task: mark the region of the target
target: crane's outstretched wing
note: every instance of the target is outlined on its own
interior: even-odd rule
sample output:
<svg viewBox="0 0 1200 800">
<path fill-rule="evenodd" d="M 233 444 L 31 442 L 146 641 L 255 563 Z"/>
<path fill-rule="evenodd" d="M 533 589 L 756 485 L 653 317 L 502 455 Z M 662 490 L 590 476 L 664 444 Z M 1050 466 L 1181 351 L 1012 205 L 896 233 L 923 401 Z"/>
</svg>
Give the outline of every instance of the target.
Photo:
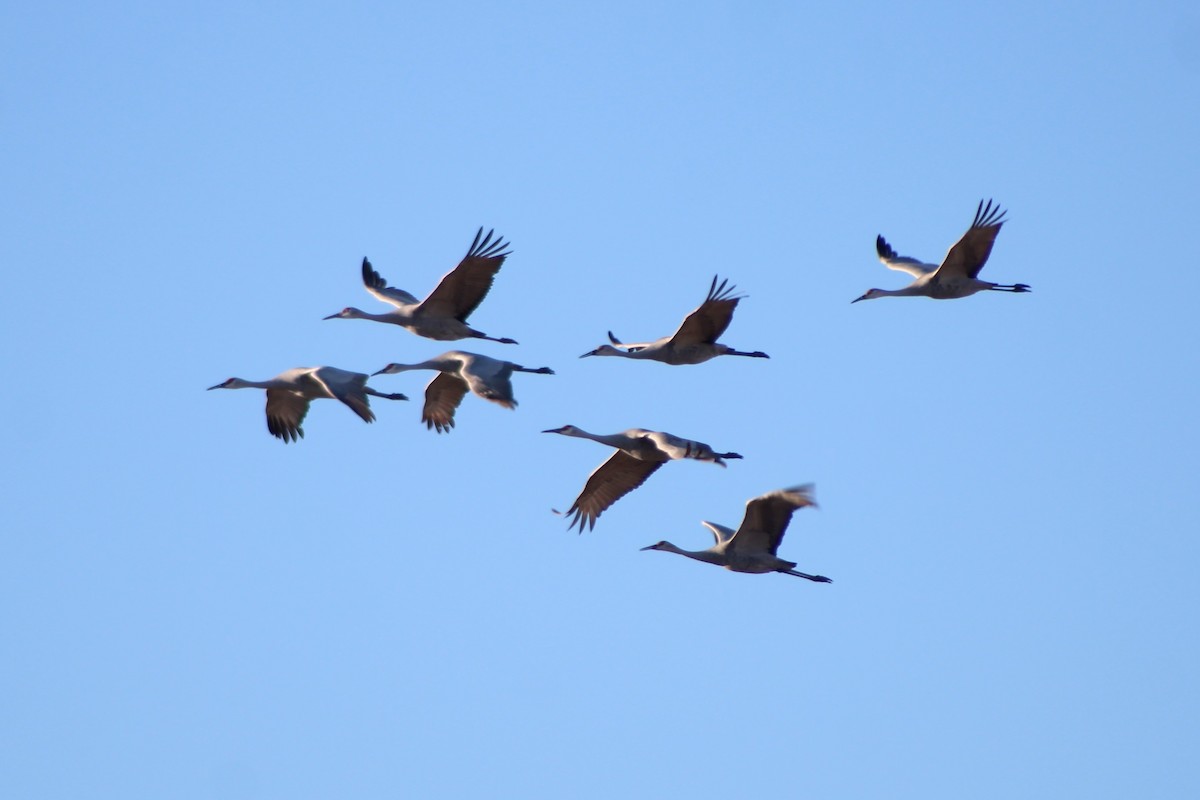
<svg viewBox="0 0 1200 800">
<path fill-rule="evenodd" d="M 736 287 L 728 284 L 728 280 L 722 280 L 719 287 L 717 283 L 718 277 L 714 276 L 709 292 L 704 302 L 686 318 L 670 339 L 677 345 L 698 344 L 713 344 L 729 325 L 738 302 L 745 296 L 734 296 Z"/>
<path fill-rule="evenodd" d="M 422 413 L 422 420 L 429 429 L 436 428 L 438 433 L 448 432 L 455 424 L 454 418 L 455 412 L 468 390 L 467 383 L 456 375 L 449 373 L 440 373 L 428 384 L 425 395 L 425 402 Z"/>
<path fill-rule="evenodd" d="M 986 206 L 981 199 L 972 225 L 959 241 L 951 247 L 937 273 L 937 279 L 953 280 L 964 278 L 976 278 L 989 257 L 996 238 L 1004 221 L 1004 212 L 989 199 Z"/>
<path fill-rule="evenodd" d="M 741 524 L 730 542 L 730 547 L 747 552 L 768 552 L 775 555 L 794 512 L 799 508 L 815 505 L 812 493 L 813 485 L 803 485 L 774 491 L 747 501 L 745 514 Z"/>
<path fill-rule="evenodd" d="M 624 496 L 639 486 L 666 462 L 662 461 L 647 461 L 636 458 L 619 449 L 589 476 L 584 488 L 566 513 L 573 516 L 568 531 L 578 524 L 581 534 L 586 526 L 589 530 L 594 529 L 597 518 L 608 508 Z"/>
<path fill-rule="evenodd" d="M 937 269 L 937 265 L 925 263 L 911 257 L 899 256 L 880 234 L 876 242 L 877 254 L 882 263 L 890 269 L 905 272 L 917 278 L 921 277 Z"/>
<path fill-rule="evenodd" d="M 719 545 L 732 539 L 735 531 L 725 526 L 707 521 L 702 521 L 701 524 L 710 530 L 710 532 L 714 535 L 715 545 Z"/>
<path fill-rule="evenodd" d="M 266 389 L 266 413 L 268 429 L 271 434 L 285 442 L 297 441 L 305 435 L 301 425 L 308 411 L 309 401 L 306 397 L 288 389 Z"/>
<path fill-rule="evenodd" d="M 308 374 L 307 379 L 316 382 L 325 388 L 326 392 L 346 405 L 368 424 L 376 419 L 371 409 L 364 389 L 368 375 L 329 367 L 321 367 Z"/>
<path fill-rule="evenodd" d="M 368 292 L 381 301 L 397 307 L 416 304 L 418 300 L 408 292 L 400 289 L 388 286 L 386 281 L 372 266 L 365 256 L 362 263 L 362 275 L 364 285 Z"/>
<path fill-rule="evenodd" d="M 516 408 L 517 402 L 512 396 L 512 367 L 505 364 L 501 369 L 490 369 L 485 373 L 479 373 L 467 368 L 466 374 L 467 384 L 473 392 L 485 399 L 501 405 L 505 408 Z"/>
<path fill-rule="evenodd" d="M 672 459 L 690 459 L 712 462 L 722 467 L 727 466 L 722 458 L 742 458 L 737 453 L 717 454 L 709 444 L 681 437 L 662 431 L 654 431 L 642 430 L 642 437 L 649 440 L 662 453 Z"/>
<path fill-rule="evenodd" d="M 492 241 L 494 230 L 490 230 L 485 237 L 480 227 L 469 251 L 456 268 L 444 276 L 434 290 L 419 306 L 416 313 L 427 313 L 439 316 L 452 317 L 464 322 L 488 294 L 496 275 L 510 251 L 503 249 L 509 246 L 500 236 Z"/>
</svg>

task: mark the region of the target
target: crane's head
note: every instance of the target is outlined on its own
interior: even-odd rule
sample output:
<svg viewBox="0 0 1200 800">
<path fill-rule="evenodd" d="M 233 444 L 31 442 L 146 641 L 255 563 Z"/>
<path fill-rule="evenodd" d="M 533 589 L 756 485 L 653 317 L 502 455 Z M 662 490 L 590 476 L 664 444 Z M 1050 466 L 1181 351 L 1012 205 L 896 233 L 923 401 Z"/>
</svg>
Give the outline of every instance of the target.
<svg viewBox="0 0 1200 800">
<path fill-rule="evenodd" d="M 223 382 L 213 386 L 208 387 L 208 390 L 219 389 L 229 389 L 240 388 L 243 382 L 240 378 L 231 377 Z"/>
<path fill-rule="evenodd" d="M 580 358 L 591 356 L 618 356 L 625 355 L 625 352 L 611 345 L 605 344 L 580 356 Z"/>
<path fill-rule="evenodd" d="M 678 552 L 679 550 L 676 546 L 667 541 L 663 540 L 651 545 L 639 549 L 642 551 L 653 550 L 671 552 Z"/>
<path fill-rule="evenodd" d="M 852 304 L 864 300 L 873 299 L 886 295 L 883 290 L 876 288 L 871 288 L 861 296 L 852 301 Z"/>
<path fill-rule="evenodd" d="M 337 318 L 350 319 L 361 318 L 364 312 L 354 307 L 347 307 L 336 313 L 322 318 L 326 320 Z"/>
<path fill-rule="evenodd" d="M 567 424 L 558 428 L 543 430 L 542 433 L 556 433 L 566 435 L 575 435 L 581 431 L 575 426 Z"/>
</svg>

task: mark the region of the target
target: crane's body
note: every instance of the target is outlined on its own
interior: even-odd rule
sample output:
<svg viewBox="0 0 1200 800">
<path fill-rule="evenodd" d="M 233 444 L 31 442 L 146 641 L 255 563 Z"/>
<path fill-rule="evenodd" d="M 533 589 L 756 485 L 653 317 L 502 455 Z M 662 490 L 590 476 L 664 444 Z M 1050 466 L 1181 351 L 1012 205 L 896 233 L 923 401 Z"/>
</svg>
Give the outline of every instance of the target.
<svg viewBox="0 0 1200 800">
<path fill-rule="evenodd" d="M 696 560 L 716 565 L 735 572 L 752 573 L 779 572 L 816 582 L 827 583 L 833 582 L 825 576 L 808 574 L 795 569 L 797 563 L 778 558 L 777 551 L 792 516 L 797 509 L 816 505 L 811 484 L 774 491 L 754 498 L 747 502 L 743 521 L 736 531 L 722 525 L 705 521 L 703 525 L 713 533 L 715 543 L 713 547 L 699 551 L 684 550 L 667 541 L 660 541 L 641 550 L 656 550 L 675 553 Z"/>
<path fill-rule="evenodd" d="M 611 344 L 602 345 L 580 357 L 601 356 L 621 357 L 636 360 L 650 360 L 672 365 L 688 365 L 702 363 L 722 355 L 768 358 L 762 351 L 747 352 L 738 350 L 716 341 L 728 328 L 737 305 L 744 296 L 734 295 L 736 287 L 723 280 L 719 286 L 715 275 L 704 302 L 686 318 L 674 334 L 651 342 L 634 344 L 621 343 L 609 330 L 608 335 Z"/>
<path fill-rule="evenodd" d="M 484 299 L 505 259 L 512 252 L 504 250 L 508 245 L 501 236 L 492 241 L 494 230 L 484 236 L 480 228 L 469 251 L 456 268 L 444 276 L 430 295 L 422 302 L 406 291 L 388 285 L 386 280 L 374 269 L 366 257 L 362 263 L 362 278 L 366 290 L 380 301 L 394 306 L 391 311 L 376 314 L 349 307 L 323 319 L 363 319 L 398 325 L 421 337 L 443 341 L 476 338 L 511 344 L 517 343 L 513 339 L 492 337 L 467 325 L 467 318 Z"/>
<path fill-rule="evenodd" d="M 930 264 L 905 256 L 899 256 L 881 235 L 876 237 L 877 254 L 882 263 L 890 269 L 907 273 L 915 279 L 910 285 L 897 290 L 871 289 L 852 302 L 890 296 L 922 296 L 940 300 L 963 298 L 984 290 L 1023 293 L 1030 291 L 1030 287 L 1023 283 L 1004 285 L 978 279 L 978 275 L 988 259 L 995 240 L 1004 222 L 1004 212 L 989 199 L 986 208 L 981 200 L 972 225 L 959 241 L 949 250 L 941 265 Z"/>
<path fill-rule="evenodd" d="M 716 453 L 710 445 L 664 432 L 635 428 L 619 433 L 606 435 L 589 433 L 573 425 L 542 431 L 587 439 L 616 448 L 616 452 L 590 475 L 583 490 L 565 514 L 573 516 L 568 530 L 578 525 L 580 534 L 586 525 L 589 530 L 594 529 L 597 518 L 614 503 L 640 485 L 666 462 L 678 459 L 691 459 L 710 462 L 725 467 L 724 459 L 742 459 L 738 453 Z"/>
<path fill-rule="evenodd" d="M 438 357 L 414 364 L 391 363 L 373 375 L 390 374 L 414 370 L 434 370 L 440 373 L 427 385 L 422 418 L 428 429 L 436 429 L 438 433 L 447 432 L 455 426 L 454 417 L 455 411 L 468 391 L 506 408 L 513 409 L 516 405 L 510 378 L 513 372 L 524 372 L 540 374 L 555 374 L 549 367 L 529 368 L 507 361 L 464 351 L 448 351 Z"/>
<path fill-rule="evenodd" d="M 340 400 L 367 423 L 374 422 L 375 416 L 369 406 L 368 395 L 393 400 L 407 400 L 406 395 L 381 393 L 366 385 L 368 375 L 326 366 L 290 369 L 267 381 L 249 381 L 238 378 L 231 378 L 208 389 L 228 389 L 257 388 L 266 390 L 266 413 L 269 433 L 287 443 L 304 437 L 304 432 L 301 426 L 312 400 L 326 398 Z"/>
</svg>

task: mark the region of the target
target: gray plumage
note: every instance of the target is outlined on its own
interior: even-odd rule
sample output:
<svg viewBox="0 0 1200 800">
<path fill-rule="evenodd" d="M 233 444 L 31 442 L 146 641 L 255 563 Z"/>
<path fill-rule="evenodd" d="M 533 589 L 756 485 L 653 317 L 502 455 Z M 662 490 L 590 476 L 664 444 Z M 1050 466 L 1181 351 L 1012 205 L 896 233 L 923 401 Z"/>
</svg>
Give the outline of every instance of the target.
<svg viewBox="0 0 1200 800">
<path fill-rule="evenodd" d="M 462 351 L 448 351 L 438 357 L 414 364 L 391 363 L 373 375 L 394 374 L 405 371 L 429 369 L 441 372 L 427 385 L 422 420 L 429 429 L 436 428 L 438 433 L 448 432 L 455 425 L 454 414 L 466 393 L 470 391 L 478 396 L 512 410 L 516 405 L 510 378 L 514 371 L 542 374 L 554 374 L 550 367 L 527 368 L 511 362 Z"/>
<path fill-rule="evenodd" d="M 287 443 L 304 437 L 304 432 L 301 426 L 312 400 L 325 398 L 338 399 L 369 424 L 376 418 L 369 406 L 368 395 L 394 400 L 407 400 L 406 395 L 381 393 L 366 385 L 368 375 L 326 366 L 291 369 L 265 381 L 249 381 L 238 378 L 231 378 L 208 389 L 262 388 L 266 390 L 266 414 L 269 433 Z"/>
<path fill-rule="evenodd" d="M 881 235 L 877 237 L 876 246 L 879 260 L 890 269 L 905 272 L 916 278 L 910 285 L 898 290 L 887 290 L 872 288 L 852 302 L 889 296 L 923 296 L 935 299 L 955 299 L 969 296 L 984 290 L 1023 293 L 1031 291 L 1027 284 L 1003 285 L 977 279 L 978 275 L 990 256 L 996 237 L 1005 221 L 1003 211 L 989 199 L 986 206 L 981 199 L 972 225 L 957 243 L 951 247 L 940 266 L 923 262 L 907 256 L 899 256 Z"/>
<path fill-rule="evenodd" d="M 665 540 L 641 549 L 666 551 L 720 566 L 732 571 L 751 573 L 779 572 L 817 582 L 830 583 L 830 579 L 820 575 L 812 575 L 795 570 L 796 563 L 778 558 L 777 552 L 793 514 L 798 509 L 815 505 L 812 485 L 801 485 L 771 492 L 747 501 L 744 518 L 736 531 L 712 522 L 702 522 L 714 535 L 715 543 L 713 547 L 700 551 L 685 551 Z"/>
<path fill-rule="evenodd" d="M 671 336 L 646 343 L 632 344 L 621 343 L 610 330 L 608 334 L 611 344 L 603 345 L 580 356 L 612 356 L 640 360 L 653 360 L 672 365 L 698 364 L 723 355 L 769 358 L 761 351 L 748 352 L 739 351 L 716 341 L 728 327 L 738 304 L 745 296 L 734 295 L 736 288 L 723 279 L 718 286 L 718 277 L 714 276 L 710 289 L 704 302 L 685 318 L 678 330 Z"/>
<path fill-rule="evenodd" d="M 511 251 L 507 250 L 508 244 L 499 236 L 493 241 L 494 229 L 485 236 L 480 228 L 467 254 L 453 270 L 445 275 L 430 295 L 421 301 L 407 291 L 390 286 L 365 257 L 362 263 L 362 280 L 367 291 L 381 301 L 394 306 L 392 311 L 374 315 L 350 306 L 323 319 L 365 319 L 398 325 L 422 337 L 445 341 L 472 338 L 515 344 L 513 339 L 492 337 L 467 325 L 467 318 L 479 305 L 491 289 L 496 275 Z"/>
<path fill-rule="evenodd" d="M 586 526 L 589 530 L 593 529 L 599 516 L 621 498 L 644 483 L 646 479 L 668 461 L 679 459 L 692 459 L 711 462 L 724 467 L 724 459 L 742 459 L 738 453 L 716 453 L 710 445 L 663 432 L 637 428 L 614 434 L 604 435 L 590 433 L 571 424 L 542 432 L 588 439 L 616 448 L 616 452 L 589 475 L 583 490 L 565 514 L 573 516 L 568 530 L 578 525 L 581 534 Z"/>
</svg>

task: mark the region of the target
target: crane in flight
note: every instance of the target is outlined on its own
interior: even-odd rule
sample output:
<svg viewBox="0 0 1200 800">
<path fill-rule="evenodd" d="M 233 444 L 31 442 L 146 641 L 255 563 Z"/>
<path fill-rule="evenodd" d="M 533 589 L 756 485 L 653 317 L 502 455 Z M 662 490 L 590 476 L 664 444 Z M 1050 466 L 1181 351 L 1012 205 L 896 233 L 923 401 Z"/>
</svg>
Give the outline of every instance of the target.
<svg viewBox="0 0 1200 800">
<path fill-rule="evenodd" d="M 398 325 L 422 337 L 445 341 L 472 338 L 484 339 L 509 344 L 517 344 L 514 339 L 492 337 L 467 325 L 467 318 L 480 304 L 491 288 L 497 273 L 511 251 L 505 250 L 508 245 L 501 236 L 493 239 L 494 229 L 485 236 L 480 228 L 467 254 L 453 270 L 445 275 L 434 290 L 422 302 L 407 291 L 390 286 L 365 257 L 362 263 L 362 278 L 366 290 L 379 300 L 394 306 L 393 310 L 379 314 L 365 312 L 351 306 L 322 319 L 365 319 Z"/>
<path fill-rule="evenodd" d="M 325 366 L 290 369 L 267 381 L 249 381 L 234 377 L 207 389 L 230 389 L 257 388 L 266 390 L 266 412 L 268 431 L 285 443 L 303 438 L 304 432 L 301 426 L 312 400 L 327 398 L 340 400 L 368 424 L 376 419 L 369 406 L 368 395 L 393 400 L 408 400 L 404 394 L 389 394 L 381 393 L 366 385 L 368 375 Z"/>
<path fill-rule="evenodd" d="M 744 518 L 736 531 L 712 522 L 701 522 L 714 534 L 715 542 L 713 547 L 700 551 L 684 550 L 664 540 L 640 549 L 666 551 L 720 566 L 732 571 L 748 573 L 778 572 L 822 583 L 832 583 L 831 579 L 820 575 L 813 575 L 795 570 L 796 563 L 778 558 L 777 552 L 792 516 L 797 509 L 815 505 L 812 485 L 803 485 L 775 491 L 753 498 L 747 502 Z"/>
<path fill-rule="evenodd" d="M 421 421 L 430 429 L 436 428 L 438 433 L 448 432 L 455 425 L 454 416 L 457 408 L 468 391 L 506 408 L 514 409 L 516 405 L 510 378 L 513 372 L 524 372 L 542 374 L 555 374 L 549 367 L 527 368 L 511 362 L 462 351 L 449 351 L 437 357 L 415 364 L 390 363 L 373 375 L 392 374 L 413 370 L 434 370 L 440 373 L 427 385 Z"/>
<path fill-rule="evenodd" d="M 1003 211 L 989 199 L 986 206 L 981 199 L 972 225 L 959 241 L 950 248 L 940 266 L 921 262 L 913 258 L 898 255 L 881 235 L 877 237 L 876 246 L 879 259 L 887 268 L 911 274 L 915 279 L 910 285 L 897 290 L 871 289 L 851 302 L 892 296 L 923 296 L 935 299 L 953 299 L 966 297 L 985 290 L 1019 293 L 1030 292 L 1030 286 L 1022 283 L 1006 285 L 980 280 L 978 276 L 990 254 L 995 240 L 1005 220 Z"/>
<path fill-rule="evenodd" d="M 742 459 L 738 453 L 717 453 L 707 444 L 658 431 L 636 428 L 609 435 L 592 434 L 571 424 L 542 432 L 588 439 L 616 448 L 615 452 L 589 476 L 582 491 L 565 514 L 573 516 L 568 531 L 578 524 L 580 534 L 586 526 L 590 530 L 594 528 L 598 516 L 624 496 L 645 482 L 648 477 L 669 461 L 679 459 L 692 459 L 710 462 L 725 468 L 725 459 Z"/>
<path fill-rule="evenodd" d="M 609 330 L 608 335 L 610 342 L 580 356 L 613 356 L 639 360 L 651 360 L 673 365 L 698 364 L 723 355 L 769 358 L 767 354 L 760 351 L 749 352 L 739 351 L 716 341 L 729 326 L 738 303 L 744 296 L 734 295 L 736 288 L 723 279 L 719 285 L 715 275 L 704 303 L 687 316 L 675 334 L 648 343 L 628 344 L 622 343 Z"/>
</svg>

